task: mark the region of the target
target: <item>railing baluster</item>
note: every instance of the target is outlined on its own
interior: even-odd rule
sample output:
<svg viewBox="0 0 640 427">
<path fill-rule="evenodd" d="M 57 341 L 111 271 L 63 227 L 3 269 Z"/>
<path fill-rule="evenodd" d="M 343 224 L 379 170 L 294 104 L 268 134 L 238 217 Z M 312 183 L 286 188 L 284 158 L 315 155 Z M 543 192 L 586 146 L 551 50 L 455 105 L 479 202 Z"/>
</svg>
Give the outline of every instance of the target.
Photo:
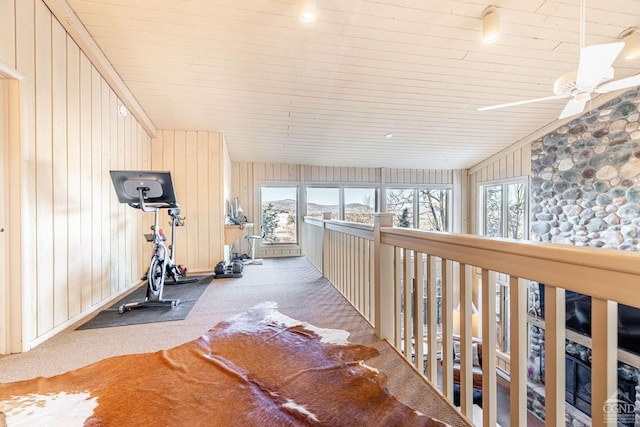
<svg viewBox="0 0 640 427">
<path fill-rule="evenodd" d="M 395 273 L 394 294 L 393 300 L 394 302 L 394 345 L 397 349 L 401 349 L 402 331 L 402 322 L 400 318 L 401 314 L 401 295 L 402 273 L 403 269 L 401 264 L 403 253 L 403 248 L 395 247 L 395 256 L 394 269 Z"/>
<path fill-rule="evenodd" d="M 482 268 L 482 348 L 483 353 L 482 376 L 482 386 L 483 394 L 482 398 L 483 422 L 483 426 L 495 426 L 497 423 L 497 409 L 496 402 L 497 394 L 496 371 L 496 338 L 495 334 L 496 326 L 496 288 L 495 273 Z"/>
<path fill-rule="evenodd" d="M 460 396 L 461 412 L 472 419 L 473 403 L 472 395 L 473 389 L 472 362 L 472 332 L 472 274 L 471 267 L 462 263 L 459 265 L 460 287 L 460 363 L 461 367 L 460 374 Z"/>
<path fill-rule="evenodd" d="M 364 284 L 363 281 L 363 245 L 363 239 L 357 237 L 357 245 L 356 252 L 357 256 L 356 261 L 357 261 L 356 276 L 357 302 L 357 306 L 360 312 L 360 313 L 364 315 L 364 306 L 362 297 Z"/>
<path fill-rule="evenodd" d="M 443 393 L 449 400 L 453 400 L 453 324 L 452 320 L 453 302 L 453 284 L 452 261 L 442 258 L 441 286 L 442 300 L 442 344 L 443 352 L 442 359 Z"/>
<path fill-rule="evenodd" d="M 404 252 L 403 275 L 403 312 L 404 346 L 403 350 L 406 359 L 411 361 L 412 347 L 412 338 L 413 334 L 412 327 L 411 301 L 412 277 L 412 251 L 406 250 L 405 248 Z"/>
<path fill-rule="evenodd" d="M 365 317 L 372 323 L 371 313 L 370 296 L 371 285 L 369 272 L 371 263 L 368 261 L 371 260 L 371 255 L 369 249 L 370 245 L 369 240 L 363 239 L 363 257 L 365 262 L 363 264 L 363 281 L 364 299 L 363 303 L 364 313 Z"/>
<path fill-rule="evenodd" d="M 353 284 L 353 250 L 354 236 L 347 236 L 347 243 L 346 272 L 346 281 L 348 298 L 351 303 L 354 299 Z"/>
<path fill-rule="evenodd" d="M 323 277 L 327 278 L 331 277 L 331 269 L 330 264 L 332 247 L 331 242 L 331 231 L 326 228 L 326 224 L 327 223 L 323 222 L 323 232 L 321 254 L 322 252 L 322 267 Z"/>
<path fill-rule="evenodd" d="M 342 234 L 340 237 L 339 245 L 340 245 L 339 269 L 340 275 L 339 279 L 340 285 L 340 290 L 343 295 L 346 295 L 345 281 L 346 273 L 346 265 L 345 261 L 346 249 L 346 235 Z"/>
<path fill-rule="evenodd" d="M 548 425 L 565 425 L 565 335 L 566 316 L 565 305 L 565 290 L 554 286 L 546 285 L 545 290 L 545 406 L 545 420 Z"/>
<path fill-rule="evenodd" d="M 376 320 L 379 315 L 379 313 L 376 301 L 375 282 L 375 270 L 376 266 L 375 261 L 376 251 L 375 242 L 370 242 L 368 246 L 369 254 L 369 258 L 371 261 L 369 265 L 369 273 L 368 277 L 370 285 L 369 288 L 369 312 L 370 320 L 375 326 Z"/>
<path fill-rule="evenodd" d="M 619 409 L 623 416 L 628 415 L 626 403 L 634 406 L 635 402 L 624 402 L 623 406 L 617 404 L 618 397 L 617 392 L 617 362 L 618 334 L 618 310 L 617 303 L 596 298 L 592 298 L 592 365 L 592 377 L 591 386 L 592 404 L 591 402 L 592 425 L 609 425 L 614 426 L 618 425 L 617 415 Z"/>
<path fill-rule="evenodd" d="M 414 315 L 413 319 L 414 341 L 414 352 L 415 356 L 414 365 L 421 373 L 424 372 L 424 323 L 423 325 L 424 313 L 423 303 L 424 297 L 423 285 L 424 275 L 424 265 L 422 261 L 423 253 L 415 252 L 413 267 L 414 271 L 413 290 L 413 299 Z"/>
<path fill-rule="evenodd" d="M 356 236 L 351 236 L 351 242 L 349 254 L 349 262 L 350 260 L 349 269 L 349 289 L 351 289 L 351 297 L 349 299 L 353 305 L 357 304 L 358 299 L 356 291 L 356 271 L 357 271 L 354 267 L 356 259 Z"/>
<path fill-rule="evenodd" d="M 437 305 L 436 282 L 436 257 L 427 254 L 428 277 L 427 284 L 427 371 L 427 377 L 433 384 L 437 385 Z"/>
<path fill-rule="evenodd" d="M 527 395 L 526 372 L 527 368 L 527 351 L 528 347 L 527 336 L 527 288 L 528 282 L 515 276 L 510 276 L 510 337 L 510 405 L 511 425 L 518 426 L 527 424 L 527 404 L 519 397 Z"/>
</svg>

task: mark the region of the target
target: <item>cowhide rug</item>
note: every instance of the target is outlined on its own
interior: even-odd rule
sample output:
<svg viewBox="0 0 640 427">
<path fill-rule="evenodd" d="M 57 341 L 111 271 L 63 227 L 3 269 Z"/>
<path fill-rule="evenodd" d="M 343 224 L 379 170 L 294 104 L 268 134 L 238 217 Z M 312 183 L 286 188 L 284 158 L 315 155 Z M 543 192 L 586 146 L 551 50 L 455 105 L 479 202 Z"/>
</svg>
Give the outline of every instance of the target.
<svg viewBox="0 0 640 427">
<path fill-rule="evenodd" d="M 113 357 L 61 375 L 11 383 L 0 384 L 0 427 L 45 425 L 58 426 L 301 426 L 439 426 L 444 424 L 409 408 L 395 399 L 385 387 L 385 375 L 362 362 L 378 353 L 374 348 L 347 343 L 348 331 L 323 330 L 287 317 L 277 311 L 276 303 L 263 303 L 247 312 L 220 323 L 198 339 L 168 350 L 151 353 Z"/>
</svg>

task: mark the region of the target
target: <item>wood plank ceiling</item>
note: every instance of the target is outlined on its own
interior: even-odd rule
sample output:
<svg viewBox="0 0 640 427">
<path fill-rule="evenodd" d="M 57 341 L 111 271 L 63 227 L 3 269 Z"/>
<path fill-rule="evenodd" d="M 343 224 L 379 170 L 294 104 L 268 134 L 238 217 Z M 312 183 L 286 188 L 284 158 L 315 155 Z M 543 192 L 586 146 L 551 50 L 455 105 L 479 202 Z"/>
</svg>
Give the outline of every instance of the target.
<svg viewBox="0 0 640 427">
<path fill-rule="evenodd" d="M 501 20 L 501 38 L 490 46 L 481 42 L 481 16 L 489 0 L 317 0 L 318 21 L 307 25 L 298 20 L 299 1 L 293 0 L 67 0 L 158 129 L 193 130 L 218 130 L 225 133 L 232 160 L 342 166 L 457 169 L 470 167 L 555 120 L 567 101 L 556 100 L 485 112 L 475 110 L 481 106 L 553 95 L 553 80 L 568 72 L 575 71 L 579 60 L 580 0 L 494 0 Z M 614 42 L 625 29 L 640 25 L 640 0 L 587 0 L 586 44 Z M 626 60 L 621 57 L 614 63 L 616 78 L 628 77 L 640 71 L 640 60 Z"/>
</svg>

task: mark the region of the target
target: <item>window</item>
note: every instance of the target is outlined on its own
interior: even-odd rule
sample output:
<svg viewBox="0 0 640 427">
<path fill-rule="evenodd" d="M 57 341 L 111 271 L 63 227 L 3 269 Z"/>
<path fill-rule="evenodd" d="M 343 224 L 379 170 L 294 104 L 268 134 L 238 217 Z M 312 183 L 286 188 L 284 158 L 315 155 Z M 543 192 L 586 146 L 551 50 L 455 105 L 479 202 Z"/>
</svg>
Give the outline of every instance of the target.
<svg viewBox="0 0 640 427">
<path fill-rule="evenodd" d="M 394 213 L 394 227 L 413 228 L 413 216 L 414 208 L 413 204 L 414 196 L 414 189 L 387 189 L 386 193 L 387 211 Z"/>
<path fill-rule="evenodd" d="M 479 192 L 482 198 L 481 207 L 481 234 L 490 237 L 505 237 L 515 239 L 524 239 L 526 235 L 526 215 L 527 203 L 526 186 L 524 181 L 510 181 L 482 186 Z M 496 341 L 497 349 L 506 353 L 510 352 L 509 332 L 509 275 L 498 274 L 496 278 Z"/>
<path fill-rule="evenodd" d="M 335 220 L 339 219 L 339 201 L 340 199 L 339 188 L 329 188 L 307 187 L 307 216 L 323 218 L 323 212 L 331 212 L 331 219 Z"/>
<path fill-rule="evenodd" d="M 488 237 L 502 237 L 503 233 L 502 228 L 503 219 L 502 196 L 503 185 L 497 185 L 495 186 L 489 186 L 485 187 L 484 196 L 485 205 L 484 206 L 485 214 L 484 235 Z"/>
<path fill-rule="evenodd" d="M 297 208 L 298 191 L 297 187 L 286 187 L 264 186 L 260 188 L 262 212 L 261 220 L 264 237 L 262 241 L 263 244 L 295 244 L 298 242 L 297 223 Z"/>
<path fill-rule="evenodd" d="M 516 239 L 522 239 L 526 238 L 526 221 L 525 214 L 527 206 L 526 201 L 526 184 L 522 181 L 488 185 L 482 187 L 483 204 L 481 203 L 483 210 L 482 234 L 488 237 L 506 237 Z"/>
<path fill-rule="evenodd" d="M 406 188 L 402 189 L 387 189 L 386 194 L 387 212 L 394 212 L 394 225 L 398 227 L 413 228 L 418 228 L 424 230 L 441 231 L 445 231 L 449 229 L 449 209 L 450 189 L 446 188 Z"/>
<path fill-rule="evenodd" d="M 376 211 L 377 201 L 377 189 L 372 187 L 366 188 L 336 187 L 307 187 L 307 216 L 322 218 L 324 212 L 331 212 L 331 219 L 336 220 L 338 219 L 353 222 L 369 224 L 373 224 L 373 215 Z"/>
<path fill-rule="evenodd" d="M 419 229 L 428 230 L 443 231 L 448 230 L 447 210 L 449 195 L 449 190 L 445 189 L 419 189 Z"/>
<path fill-rule="evenodd" d="M 369 224 L 373 224 L 373 214 L 376 210 L 376 188 L 344 188 L 344 220 L 346 221 Z"/>
</svg>

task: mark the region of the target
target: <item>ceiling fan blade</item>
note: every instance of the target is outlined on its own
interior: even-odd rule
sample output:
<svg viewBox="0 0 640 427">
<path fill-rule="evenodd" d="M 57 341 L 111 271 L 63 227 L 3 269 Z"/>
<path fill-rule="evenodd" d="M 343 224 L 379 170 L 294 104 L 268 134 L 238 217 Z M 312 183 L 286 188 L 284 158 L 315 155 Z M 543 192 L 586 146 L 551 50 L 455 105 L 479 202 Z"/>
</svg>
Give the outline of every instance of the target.
<svg viewBox="0 0 640 427">
<path fill-rule="evenodd" d="M 636 75 L 630 77 L 608 82 L 601 85 L 596 88 L 594 92 L 601 93 L 605 93 L 627 88 L 638 86 L 640 86 L 640 75 Z"/>
<path fill-rule="evenodd" d="M 514 102 L 495 105 L 482 107 L 477 109 L 477 111 L 485 111 L 502 108 L 532 103 L 544 101 L 549 100 L 565 98 L 568 96 L 566 95 L 553 95 L 553 96 L 519 101 Z"/>
<path fill-rule="evenodd" d="M 581 89 L 591 89 L 601 82 L 604 77 L 608 75 L 610 67 L 624 47 L 624 42 L 618 42 L 614 43 L 602 44 L 587 46 L 582 48 L 580 54 L 580 58 L 576 82 L 577 87 Z"/>
<path fill-rule="evenodd" d="M 579 97 L 575 97 L 569 101 L 561 113 L 558 119 L 563 119 L 580 113 L 584 110 L 586 103 L 591 98 L 588 96 L 581 96 Z"/>
</svg>

